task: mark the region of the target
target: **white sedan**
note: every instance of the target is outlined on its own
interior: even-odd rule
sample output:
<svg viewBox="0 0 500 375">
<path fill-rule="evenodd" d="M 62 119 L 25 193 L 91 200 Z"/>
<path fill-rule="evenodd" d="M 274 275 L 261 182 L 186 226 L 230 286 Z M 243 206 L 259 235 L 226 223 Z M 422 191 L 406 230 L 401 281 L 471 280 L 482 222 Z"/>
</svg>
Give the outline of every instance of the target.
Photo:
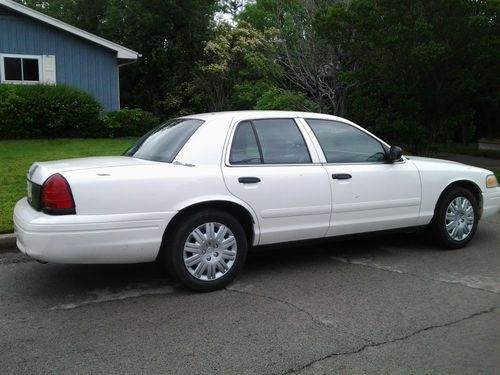
<svg viewBox="0 0 500 375">
<path fill-rule="evenodd" d="M 447 161 L 402 155 L 399 147 L 391 146 L 359 126 L 345 119 L 323 114 L 273 111 L 243 111 L 193 115 L 168 121 L 144 136 L 122 156 L 73 159 L 32 164 L 27 176 L 28 196 L 16 203 L 14 218 L 17 245 L 22 252 L 42 262 L 73 263 L 129 263 L 159 261 L 183 284 L 197 291 L 215 290 L 228 284 L 243 267 L 248 247 L 412 227 L 429 227 L 440 245 L 446 248 L 461 248 L 474 236 L 479 219 L 493 215 L 500 209 L 500 188 L 492 171 Z"/>
</svg>

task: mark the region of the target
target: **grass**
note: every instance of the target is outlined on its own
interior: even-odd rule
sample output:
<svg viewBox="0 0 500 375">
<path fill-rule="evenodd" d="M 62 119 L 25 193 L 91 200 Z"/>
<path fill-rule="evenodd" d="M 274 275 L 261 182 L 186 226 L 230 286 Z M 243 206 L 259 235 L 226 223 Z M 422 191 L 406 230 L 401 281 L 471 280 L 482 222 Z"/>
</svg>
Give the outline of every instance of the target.
<svg viewBox="0 0 500 375">
<path fill-rule="evenodd" d="M 495 174 L 497 178 L 497 182 L 498 180 L 500 184 L 500 170 L 496 170 L 494 169 L 493 171 Z"/>
<path fill-rule="evenodd" d="M 12 213 L 15 203 L 26 195 L 26 174 L 31 164 L 36 161 L 43 161 L 79 157 L 97 156 L 120 155 L 134 142 L 136 138 L 119 138 L 115 139 L 67 139 L 45 140 L 16 140 L 0 141 L 0 233 L 8 233 L 13 231 Z"/>
</svg>

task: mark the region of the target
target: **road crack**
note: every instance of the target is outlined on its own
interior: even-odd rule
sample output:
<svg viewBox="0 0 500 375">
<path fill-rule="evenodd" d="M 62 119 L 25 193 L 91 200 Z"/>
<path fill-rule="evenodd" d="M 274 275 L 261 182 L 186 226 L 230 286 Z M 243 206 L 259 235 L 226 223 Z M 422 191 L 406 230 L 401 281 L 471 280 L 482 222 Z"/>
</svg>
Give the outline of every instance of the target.
<svg viewBox="0 0 500 375">
<path fill-rule="evenodd" d="M 488 309 L 477 312 L 460 319 L 445 323 L 436 325 L 432 325 L 415 331 L 404 336 L 382 342 L 366 344 L 355 350 L 340 352 L 334 352 L 323 357 L 319 358 L 297 368 L 290 369 L 280 374 L 283 375 L 295 373 L 307 369 L 315 364 L 328 359 L 339 356 L 346 356 L 360 353 L 369 348 L 373 348 L 407 340 L 421 333 L 435 329 L 447 327 L 451 326 L 476 317 L 494 312 L 499 307 L 495 306 Z"/>
<path fill-rule="evenodd" d="M 448 284 L 458 285 L 473 289 L 479 290 L 490 293 L 499 294 L 498 287 L 499 289 L 498 282 L 494 283 L 494 285 L 488 285 L 492 288 L 490 289 L 479 286 L 477 282 L 472 282 L 463 277 L 457 280 L 453 280 L 443 277 L 434 277 L 427 275 L 421 275 L 404 270 L 391 266 L 372 263 L 364 259 L 352 260 L 347 258 L 337 257 L 332 257 L 332 259 L 342 263 L 364 267 L 393 273 L 402 274 L 418 278 L 418 279 L 428 281 L 428 280 Z"/>
<path fill-rule="evenodd" d="M 308 316 L 311 321 L 316 325 L 320 327 L 325 328 L 325 327 L 330 329 L 334 328 L 344 333 L 352 336 L 362 340 L 371 344 L 374 344 L 374 342 L 370 340 L 352 333 L 344 330 L 336 325 L 332 324 L 331 322 L 320 319 L 315 316 L 309 311 L 301 307 L 283 299 L 281 299 L 263 294 L 255 293 L 246 291 L 232 287 L 229 287 L 225 290 L 232 292 L 266 299 L 276 303 L 283 304 Z"/>
</svg>

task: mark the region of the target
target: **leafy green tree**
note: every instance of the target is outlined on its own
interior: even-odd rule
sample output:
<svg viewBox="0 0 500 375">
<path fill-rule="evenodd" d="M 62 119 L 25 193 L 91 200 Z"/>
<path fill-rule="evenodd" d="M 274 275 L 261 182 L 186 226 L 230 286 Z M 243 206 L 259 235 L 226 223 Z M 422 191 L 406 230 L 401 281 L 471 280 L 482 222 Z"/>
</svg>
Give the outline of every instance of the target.
<svg viewBox="0 0 500 375">
<path fill-rule="evenodd" d="M 314 102 L 308 99 L 305 94 L 286 90 L 278 88 L 272 88 L 264 93 L 255 105 L 254 109 L 259 110 L 279 110 L 300 111 L 319 112 L 319 106 Z"/>
<path fill-rule="evenodd" d="M 498 106 L 499 77 L 497 6 L 493 7 L 491 1 L 447 0 L 418 0 L 394 2 L 387 0 L 353 0 L 352 2 L 323 9 L 317 14 L 316 27 L 331 43 L 347 50 L 355 63 L 355 69 L 342 75 L 344 80 L 355 87 L 349 98 L 348 109 L 351 117 L 365 125 L 373 126 L 380 135 L 402 141 L 415 152 L 428 153 L 433 144 L 453 137 L 459 132 L 465 141 L 470 134 L 480 105 L 492 107 Z"/>
<path fill-rule="evenodd" d="M 190 90 L 185 85 L 193 79 L 197 60 L 202 56 L 204 42 L 209 36 L 209 29 L 212 17 L 216 9 L 217 0 L 186 0 L 182 1 L 168 0 L 110 0 L 106 15 L 107 22 L 102 25 L 103 34 L 107 37 L 140 52 L 142 56 L 138 62 L 123 68 L 124 78 L 122 82 L 122 104 L 132 107 L 139 107 L 167 117 L 177 114 L 176 109 L 189 105 L 189 97 L 184 95 Z M 181 106 L 171 107 L 172 102 L 181 102 Z"/>
<path fill-rule="evenodd" d="M 272 62 L 273 46 L 268 43 L 269 37 L 261 33 L 245 22 L 239 22 L 237 26 L 232 26 L 226 23 L 221 23 L 215 26 L 213 38 L 207 42 L 203 51 L 203 57 L 199 65 L 198 76 L 196 84 L 201 92 L 205 107 L 211 111 L 215 111 L 231 109 L 245 109 L 252 108 L 263 93 L 278 83 L 282 73 L 280 66 Z"/>
<path fill-rule="evenodd" d="M 92 33 L 99 33 L 100 29 L 100 25 L 104 22 L 104 16 L 109 0 L 52 0 L 48 1 L 32 0 L 19 1 L 28 6 L 38 10 L 58 19 Z"/>
<path fill-rule="evenodd" d="M 27 5 L 60 19 L 135 50 L 141 54 L 138 62 L 121 68 L 121 101 L 123 106 L 144 108 L 164 117 L 169 117 L 192 105 L 190 94 L 191 88 L 187 83 L 192 81 L 195 74 L 196 62 L 202 54 L 205 41 L 209 38 L 213 15 L 219 9 L 217 0 L 90 0 L 48 0 L 44 1 L 26 0 Z"/>
<path fill-rule="evenodd" d="M 315 14 L 323 7 L 337 3 L 339 1 L 331 0 L 260 0 L 247 6 L 239 16 L 240 19 L 250 23 L 259 30 L 264 31 L 270 29 L 278 30 L 272 42 L 276 45 L 276 61 L 282 66 L 289 85 L 295 89 L 306 93 L 308 97 L 315 101 L 321 110 L 341 115 L 345 114 L 345 101 L 350 88 L 349 84 L 341 79 L 343 72 L 351 70 L 353 66 L 351 59 L 342 50 L 318 33 L 314 25 Z"/>
</svg>

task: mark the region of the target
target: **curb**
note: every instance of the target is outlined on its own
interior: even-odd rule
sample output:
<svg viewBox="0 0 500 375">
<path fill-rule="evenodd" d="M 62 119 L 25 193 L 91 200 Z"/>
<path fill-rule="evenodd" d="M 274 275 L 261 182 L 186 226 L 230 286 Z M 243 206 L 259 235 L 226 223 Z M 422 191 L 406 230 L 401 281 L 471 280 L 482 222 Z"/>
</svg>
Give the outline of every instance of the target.
<svg viewBox="0 0 500 375">
<path fill-rule="evenodd" d="M 11 234 L 1 234 L 0 237 L 0 253 L 5 252 L 10 252 L 15 250 L 16 248 L 16 237 L 14 233 L 9 233 Z"/>
</svg>

